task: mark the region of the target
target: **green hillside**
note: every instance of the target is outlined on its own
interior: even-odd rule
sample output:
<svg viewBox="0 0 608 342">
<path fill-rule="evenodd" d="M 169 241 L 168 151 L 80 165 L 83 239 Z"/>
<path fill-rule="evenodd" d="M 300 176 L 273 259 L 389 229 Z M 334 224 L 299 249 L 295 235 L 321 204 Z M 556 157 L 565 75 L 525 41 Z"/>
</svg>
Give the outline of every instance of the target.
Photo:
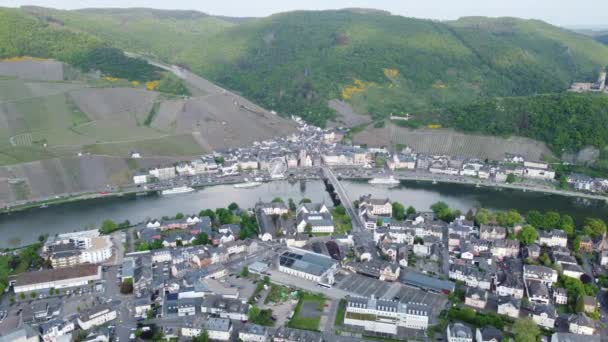
<svg viewBox="0 0 608 342">
<path fill-rule="evenodd" d="M 552 26 L 541 21 L 506 18 L 495 19 L 471 17 L 449 22 L 441 22 L 408 18 L 373 10 L 301 11 L 278 14 L 266 18 L 237 21 L 233 19 L 216 17 L 193 11 L 165 11 L 145 9 L 98 9 L 67 11 L 28 7 L 22 10 L 55 25 L 88 32 L 120 48 L 135 52 L 154 55 L 163 60 L 184 65 L 196 72 L 253 100 L 267 108 L 288 115 L 297 113 L 312 122 L 323 125 L 336 114 L 326 105 L 329 99 L 343 99 L 351 103 L 357 111 L 370 114 L 378 120 L 392 114 L 434 110 L 454 105 L 464 105 L 481 98 L 497 96 L 516 96 L 565 91 L 571 81 L 596 80 L 598 70 L 608 64 L 608 48 L 589 37 Z"/>
<path fill-rule="evenodd" d="M 513 135 L 523 136 L 546 142 L 558 153 L 565 151 L 576 151 L 587 146 L 596 146 L 608 153 L 608 96 L 603 94 L 587 94 L 563 93 L 559 94 L 520 97 L 498 98 L 479 101 L 473 104 L 446 109 L 435 117 L 423 116 L 422 120 L 426 123 L 434 121 L 440 121 L 451 127 L 470 132 L 480 132 L 490 135 L 506 136 Z"/>
<path fill-rule="evenodd" d="M 215 17 L 196 11 L 160 10 L 141 8 L 119 9 L 86 9 L 74 11 L 65 11 L 39 7 L 22 7 L 25 12 L 57 25 L 73 28 L 95 35 L 106 41 L 112 42 L 116 47 L 126 50 L 155 56 L 163 60 L 171 61 L 174 56 L 179 53 L 201 43 L 202 39 L 234 25 L 232 19 Z"/>
<path fill-rule="evenodd" d="M 105 43 L 97 37 L 83 32 L 79 32 L 69 29 L 31 17 L 18 10 L 0 8 L 0 59 L 7 58 L 25 56 L 44 58 L 53 58 L 80 68 L 86 71 L 91 70 L 99 70 L 105 75 L 114 77 L 125 78 L 130 80 L 147 81 L 159 79 L 160 75 L 155 67 L 140 59 L 126 57 L 121 51 Z"/>
</svg>

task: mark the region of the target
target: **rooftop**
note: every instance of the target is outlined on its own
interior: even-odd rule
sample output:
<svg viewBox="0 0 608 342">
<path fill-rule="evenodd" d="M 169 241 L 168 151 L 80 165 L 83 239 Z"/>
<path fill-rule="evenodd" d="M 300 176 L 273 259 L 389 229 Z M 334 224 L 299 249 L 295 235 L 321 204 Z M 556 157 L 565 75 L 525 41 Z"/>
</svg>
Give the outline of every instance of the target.
<svg viewBox="0 0 608 342">
<path fill-rule="evenodd" d="M 328 270 L 336 265 L 336 261 L 328 257 L 318 254 L 291 249 L 291 250 L 284 252 L 280 257 L 280 265 L 286 267 L 318 276 L 323 275 Z"/>
<path fill-rule="evenodd" d="M 100 265 L 80 265 L 78 266 L 68 268 L 52 269 L 23 273 L 16 276 L 16 285 L 21 286 L 49 282 L 65 280 L 85 277 L 89 277 L 101 274 Z"/>
</svg>

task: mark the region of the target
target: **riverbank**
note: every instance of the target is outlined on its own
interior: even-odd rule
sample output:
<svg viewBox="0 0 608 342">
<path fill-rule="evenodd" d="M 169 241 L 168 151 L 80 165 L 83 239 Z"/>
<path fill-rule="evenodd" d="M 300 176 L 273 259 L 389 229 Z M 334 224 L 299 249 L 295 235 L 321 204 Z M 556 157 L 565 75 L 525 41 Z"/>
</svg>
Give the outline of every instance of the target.
<svg viewBox="0 0 608 342">
<path fill-rule="evenodd" d="M 540 185 L 499 183 L 486 180 L 460 176 L 452 176 L 418 172 L 396 171 L 395 178 L 401 181 L 413 181 L 466 185 L 479 187 L 518 190 L 524 192 L 531 192 L 604 201 L 608 204 L 608 196 L 566 190 L 562 190 Z M 134 186 L 122 188 L 119 192 L 106 192 L 71 194 L 22 203 L 16 203 L 0 209 L 0 214 L 14 213 L 33 208 L 44 208 L 55 205 L 106 198 L 112 198 L 158 193 L 173 186 L 152 186 L 148 189 Z M 203 189 L 211 186 L 232 185 L 243 182 L 250 175 L 245 175 L 241 177 L 221 178 L 214 178 L 211 182 L 191 184 L 185 184 L 197 189 Z M 350 169 L 337 169 L 336 173 L 342 179 L 356 181 L 366 181 L 375 177 L 387 177 L 379 170 L 374 173 L 357 174 L 345 173 L 342 171 L 354 171 Z M 296 182 L 302 180 L 320 180 L 319 176 L 312 176 L 308 172 L 299 177 L 296 171 L 296 176 L 279 180 L 292 180 Z M 354 172 L 362 173 L 358 169 Z M 269 180 L 270 183 L 278 180 Z"/>
</svg>

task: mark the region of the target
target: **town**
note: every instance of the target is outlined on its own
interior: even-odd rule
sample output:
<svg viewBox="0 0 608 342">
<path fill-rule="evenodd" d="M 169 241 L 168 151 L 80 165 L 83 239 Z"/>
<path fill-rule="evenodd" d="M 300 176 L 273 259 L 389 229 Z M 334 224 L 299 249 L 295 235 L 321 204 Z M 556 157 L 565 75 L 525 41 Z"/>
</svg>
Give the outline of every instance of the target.
<svg viewBox="0 0 608 342">
<path fill-rule="evenodd" d="M 41 237 L 40 244 L 5 253 L 2 257 L 7 266 L 21 269 L 7 278 L 0 308 L 0 341 L 132 341 L 136 340 L 251 341 L 355 341 L 371 339 L 465 342 L 500 341 L 511 338 L 517 341 L 597 341 L 608 333 L 602 321 L 607 319 L 608 245 L 605 222 L 591 217 L 581 223 L 557 212 L 491 212 L 481 208 L 462 213 L 439 201 L 426 212 L 402 203 L 361 193 L 352 201 L 335 173 L 347 174 L 341 165 L 369 165 L 369 150 L 359 148 L 332 154 L 307 152 L 284 159 L 273 154 L 273 148 L 261 144 L 257 151 L 267 151 L 270 166 L 267 174 L 249 172 L 253 177 L 283 177 L 295 163 L 322 158 L 321 170 L 314 173 L 323 179 L 333 203 L 313 203 L 308 199 L 263 198 L 252 208 L 240 208 L 238 202 L 219 209 L 201 208 L 199 213 L 179 213 L 138 223 L 104 221 L 99 229 Z M 219 177 L 247 169 L 245 149 L 213 157 Z M 546 165 L 522 161 L 513 156 L 511 170 L 522 169 L 520 177 L 553 179 L 553 173 Z M 195 163 L 150 171 L 158 180 L 152 183 L 147 175 L 144 187 L 168 181 L 177 190 L 181 178 L 174 176 Z M 387 169 L 416 168 L 425 157 L 399 154 L 385 160 Z M 334 141 L 336 134 L 314 129 L 304 146 L 321 149 Z M 489 173 L 494 180 L 505 168 L 465 162 L 464 170 Z M 429 157 L 428 170 L 458 170 L 450 161 Z"/>
<path fill-rule="evenodd" d="M 591 177 L 583 174 L 562 172 L 558 174 L 548 161 L 528 160 L 523 156 L 515 154 L 506 154 L 502 160 L 483 160 L 476 158 L 418 153 L 407 146 L 395 146 L 391 148 L 375 148 L 351 144 L 349 138 L 350 131 L 342 128 L 324 129 L 307 124 L 299 118 L 293 117 L 299 126 L 299 133 L 292 136 L 254 143 L 251 147 L 229 149 L 202 156 L 198 159 L 169 166 L 159 166 L 133 176 L 133 186 L 120 188 L 121 192 L 143 192 L 156 191 L 166 194 L 193 191 L 195 187 L 223 184 L 233 184 L 237 187 L 254 187 L 266 181 L 286 178 L 307 179 L 319 177 L 319 171 L 323 166 L 335 169 L 341 179 L 371 179 L 370 184 L 398 185 L 400 180 L 411 180 L 468 184 L 477 186 L 506 187 L 518 189 L 580 196 L 589 195 L 594 198 L 607 199 L 603 195 L 608 192 L 608 179 Z M 139 159 L 142 155 L 135 150 L 130 157 Z"/>
</svg>

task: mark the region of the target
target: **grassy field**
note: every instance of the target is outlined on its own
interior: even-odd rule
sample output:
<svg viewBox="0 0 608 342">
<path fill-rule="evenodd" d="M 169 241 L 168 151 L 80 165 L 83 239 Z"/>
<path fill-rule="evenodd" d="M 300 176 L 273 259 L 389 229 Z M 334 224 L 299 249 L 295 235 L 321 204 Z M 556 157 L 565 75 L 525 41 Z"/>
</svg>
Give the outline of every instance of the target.
<svg viewBox="0 0 608 342">
<path fill-rule="evenodd" d="M 337 311 L 336 314 L 334 322 L 334 326 L 339 326 L 343 325 L 346 311 L 346 305 L 347 303 L 345 299 L 341 299 L 339 303 L 339 306 Z"/>
<path fill-rule="evenodd" d="M 297 305 L 295 311 L 293 318 L 289 321 L 288 326 L 291 328 L 318 331 L 321 317 L 325 303 L 325 297 L 321 294 L 314 294 L 303 292 Z"/>
</svg>

